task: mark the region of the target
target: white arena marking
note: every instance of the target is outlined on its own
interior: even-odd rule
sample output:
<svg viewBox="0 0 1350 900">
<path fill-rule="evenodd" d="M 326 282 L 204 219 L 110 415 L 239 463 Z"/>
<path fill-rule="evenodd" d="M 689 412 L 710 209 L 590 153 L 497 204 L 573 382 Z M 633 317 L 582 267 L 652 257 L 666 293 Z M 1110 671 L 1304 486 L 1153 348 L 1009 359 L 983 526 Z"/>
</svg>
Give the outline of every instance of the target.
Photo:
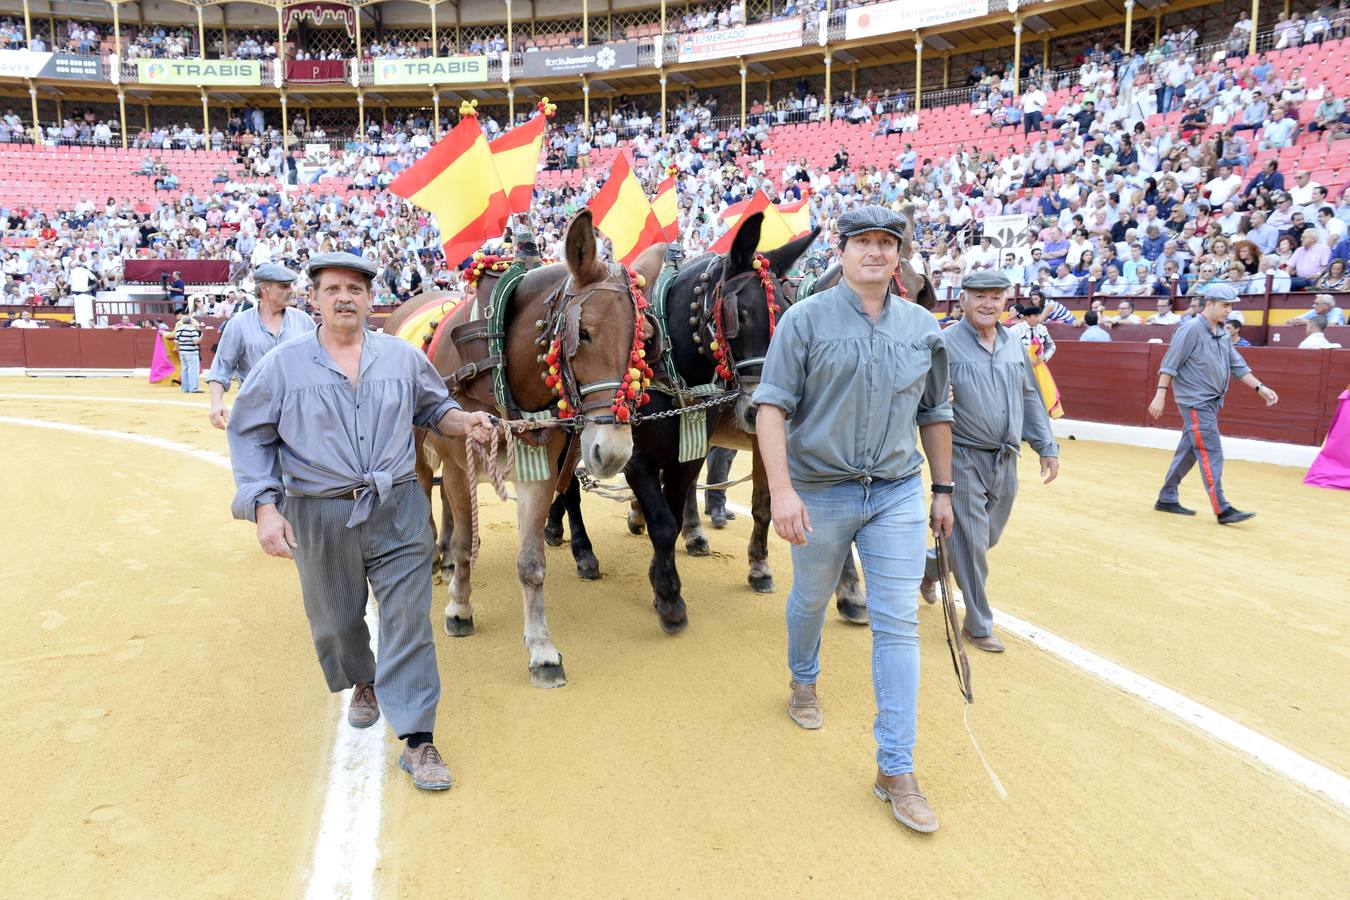
<svg viewBox="0 0 1350 900">
<path fill-rule="evenodd" d="M 1350 811 L 1350 779 L 1303 756 L 1275 741 L 1159 683 L 1131 671 L 1036 625 L 1006 613 L 993 610 L 995 624 L 1002 629 L 1056 656 L 1067 663 L 1151 704 L 1180 720 L 1198 728 L 1213 738 L 1249 756 L 1272 770 L 1293 780 L 1328 799 L 1345 811 Z M 729 502 L 726 508 L 740 515 L 752 517 L 750 509 Z"/>
<path fill-rule="evenodd" d="M 1180 430 L 1082 421 L 1069 419 L 1052 420 L 1053 433 L 1061 442 L 1070 437 L 1156 449 L 1174 451 L 1180 439 Z M 1319 451 L 1318 447 L 1242 438 L 1222 436 L 1222 448 L 1225 459 L 1248 461 L 1304 468 L 1311 466 Z"/>
<path fill-rule="evenodd" d="M 100 396 L 92 395 L 55 395 L 0 392 L 0 399 L 44 401 L 67 401 L 113 403 L 127 403 L 178 406 L 199 409 L 207 408 L 201 403 L 181 400 Z"/>
<path fill-rule="evenodd" d="M 382 805 L 383 775 L 387 753 L 384 722 L 363 730 L 352 729 L 345 721 L 351 691 L 346 691 L 343 698 L 332 751 L 329 775 L 317 842 L 307 879 L 306 896 L 313 898 L 345 897 L 373 898 Z M 78 433 L 130 442 L 184 454 L 211 465 L 229 470 L 230 463 L 226 456 L 162 438 L 65 423 L 0 415 L 0 424 L 23 426 Z M 378 614 L 373 603 L 368 604 L 366 617 L 372 634 L 371 647 L 375 651 L 378 632 Z M 90 398 L 104 401 L 110 398 Z"/>
</svg>

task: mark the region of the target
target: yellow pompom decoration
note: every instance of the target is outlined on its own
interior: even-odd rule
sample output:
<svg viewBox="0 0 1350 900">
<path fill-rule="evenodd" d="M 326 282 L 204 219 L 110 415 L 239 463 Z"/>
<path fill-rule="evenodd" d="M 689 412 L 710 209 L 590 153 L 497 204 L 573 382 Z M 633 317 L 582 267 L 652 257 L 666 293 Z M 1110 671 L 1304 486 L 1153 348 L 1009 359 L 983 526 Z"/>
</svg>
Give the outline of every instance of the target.
<svg viewBox="0 0 1350 900">
<path fill-rule="evenodd" d="M 762 268 L 762 263 L 760 259 L 755 259 L 752 264 L 752 268 L 757 271 Z"/>
<path fill-rule="evenodd" d="M 644 276 L 639 273 L 636 277 L 636 283 L 638 287 L 645 287 L 646 283 L 646 280 Z"/>
<path fill-rule="evenodd" d="M 715 340 L 709 343 L 709 348 L 711 352 L 717 352 L 720 348 L 720 344 Z"/>
</svg>

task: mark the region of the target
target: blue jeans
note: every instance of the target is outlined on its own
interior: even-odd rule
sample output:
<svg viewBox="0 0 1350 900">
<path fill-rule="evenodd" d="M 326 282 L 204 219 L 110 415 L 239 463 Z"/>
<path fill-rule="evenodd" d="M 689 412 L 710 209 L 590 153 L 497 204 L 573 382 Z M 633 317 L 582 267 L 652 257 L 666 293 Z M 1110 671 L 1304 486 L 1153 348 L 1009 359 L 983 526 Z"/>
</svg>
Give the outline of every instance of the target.
<svg viewBox="0 0 1350 900">
<path fill-rule="evenodd" d="M 185 392 L 194 392 L 198 390 L 198 382 L 200 371 L 200 353 L 184 353 L 180 352 L 181 390 Z"/>
<path fill-rule="evenodd" d="M 788 660 L 793 681 L 813 685 L 818 679 L 821 636 L 828 604 L 851 545 L 856 542 L 863 569 L 873 641 L 873 677 L 877 711 L 874 727 L 878 766 L 886 776 L 912 772 L 920 669 L 919 660 L 917 593 L 925 565 L 926 519 L 921 476 L 916 475 L 901 481 L 850 481 L 818 489 L 798 490 L 813 527 L 804 546 L 792 545 L 793 583 L 787 604 Z"/>
</svg>

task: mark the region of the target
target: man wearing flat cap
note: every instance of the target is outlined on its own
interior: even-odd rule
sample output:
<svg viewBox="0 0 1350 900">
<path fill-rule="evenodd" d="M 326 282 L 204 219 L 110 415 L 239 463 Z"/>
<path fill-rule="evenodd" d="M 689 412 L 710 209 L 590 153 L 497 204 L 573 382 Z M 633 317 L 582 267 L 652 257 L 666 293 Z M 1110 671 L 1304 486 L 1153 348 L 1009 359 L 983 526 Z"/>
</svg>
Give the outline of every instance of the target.
<svg viewBox="0 0 1350 900">
<path fill-rule="evenodd" d="M 935 319 L 923 308 L 892 294 L 888 287 L 911 237 L 909 221 L 881 206 L 862 206 L 842 214 L 836 222 L 843 278 L 838 285 L 788 309 L 778 325 L 754 399 L 758 408 L 757 433 L 770 487 L 775 531 L 792 544 L 793 582 L 786 610 L 790 678 L 789 717 L 804 729 L 820 729 L 824 719 L 817 693 L 821 639 L 827 607 L 851 544 L 857 545 L 867 585 L 867 608 L 872 632 L 877 772 L 873 790 L 901 824 L 920 832 L 935 832 L 939 824 L 913 773 L 919 674 L 917 591 L 924 570 L 925 522 L 942 535 L 951 534 L 950 461 L 951 423 L 946 349 Z M 930 515 L 926 517 L 920 438 L 936 485 Z"/>
<path fill-rule="evenodd" d="M 204 379 L 209 385 L 211 400 L 209 419 L 214 428 L 223 429 L 227 427 L 229 412 L 224 404 L 224 395 L 236 377 L 242 384 L 264 355 L 285 340 L 313 330 L 315 326 L 310 317 L 290 305 L 291 289 L 298 275 L 280 264 L 265 264 L 253 271 L 259 299 L 258 305 L 231 316 L 225 325 L 210 371 Z"/>
<path fill-rule="evenodd" d="M 408 741 L 399 762 L 418 788 L 440 791 L 451 787 L 450 773 L 432 741 L 440 688 L 430 618 L 433 542 L 428 498 L 416 481 L 413 426 L 486 440 L 494 427 L 488 414 L 462 412 L 427 358 L 403 339 L 366 330 L 375 265 L 347 252 L 316 255 L 307 266 L 323 325 L 278 344 L 249 374 L 234 405 L 227 432 L 237 489 L 232 506 L 234 517 L 256 522 L 258 542 L 268 555 L 295 560 L 316 653 L 330 691 L 354 689 L 347 719 L 352 727 L 369 727 L 383 714 L 398 738 Z M 377 667 L 364 617 L 368 590 L 379 607 L 379 662 Z"/>
<path fill-rule="evenodd" d="M 992 632 L 992 613 L 986 589 L 989 550 L 996 545 L 1009 519 L 1018 488 L 1017 464 L 1023 440 L 1039 455 L 1041 476 L 1047 484 L 1058 476 L 1059 452 L 1026 348 L 1019 335 L 1002 324 L 1010 281 L 1001 271 L 979 271 L 964 278 L 960 302 L 963 318 L 945 331 L 953 398 L 952 451 L 955 527 L 949 547 L 951 568 L 966 600 L 963 631 L 968 642 L 987 652 L 1004 652 L 1005 646 Z M 921 590 L 926 600 L 935 602 L 936 554 L 932 554 Z"/>
<path fill-rule="evenodd" d="M 1238 510 L 1227 502 L 1221 484 L 1223 457 L 1217 418 L 1232 377 L 1258 393 L 1269 407 L 1279 401 L 1277 393 L 1260 382 L 1234 347 L 1224 324 L 1232 315 L 1233 306 L 1240 298 L 1229 284 L 1215 283 L 1202 289 L 1203 305 L 1199 313 L 1177 329 L 1160 366 L 1157 390 L 1147 412 L 1155 419 L 1160 418 L 1169 386 L 1182 420 L 1182 436 L 1155 505 L 1155 510 L 1186 516 L 1195 515 L 1195 511 L 1181 505 L 1179 495 L 1180 482 L 1197 465 L 1214 514 L 1221 525 L 1231 525 L 1253 518 L 1255 513 Z"/>
</svg>

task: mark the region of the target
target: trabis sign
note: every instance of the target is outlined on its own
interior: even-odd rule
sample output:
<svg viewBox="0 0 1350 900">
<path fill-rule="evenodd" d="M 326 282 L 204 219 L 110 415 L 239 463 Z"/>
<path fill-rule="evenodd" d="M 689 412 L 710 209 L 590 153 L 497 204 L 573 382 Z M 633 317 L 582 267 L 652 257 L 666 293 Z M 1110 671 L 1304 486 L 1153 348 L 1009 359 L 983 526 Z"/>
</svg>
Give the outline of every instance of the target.
<svg viewBox="0 0 1350 900">
<path fill-rule="evenodd" d="M 476 56 L 399 59 L 376 59 L 373 65 L 373 76 L 375 85 L 469 83 L 487 82 L 488 78 L 488 56 Z"/>
<path fill-rule="evenodd" d="M 144 83 L 171 85 L 217 86 L 256 86 L 262 83 L 262 67 L 260 61 L 230 60 L 201 60 L 137 59 L 136 63 L 139 80 Z"/>
</svg>

